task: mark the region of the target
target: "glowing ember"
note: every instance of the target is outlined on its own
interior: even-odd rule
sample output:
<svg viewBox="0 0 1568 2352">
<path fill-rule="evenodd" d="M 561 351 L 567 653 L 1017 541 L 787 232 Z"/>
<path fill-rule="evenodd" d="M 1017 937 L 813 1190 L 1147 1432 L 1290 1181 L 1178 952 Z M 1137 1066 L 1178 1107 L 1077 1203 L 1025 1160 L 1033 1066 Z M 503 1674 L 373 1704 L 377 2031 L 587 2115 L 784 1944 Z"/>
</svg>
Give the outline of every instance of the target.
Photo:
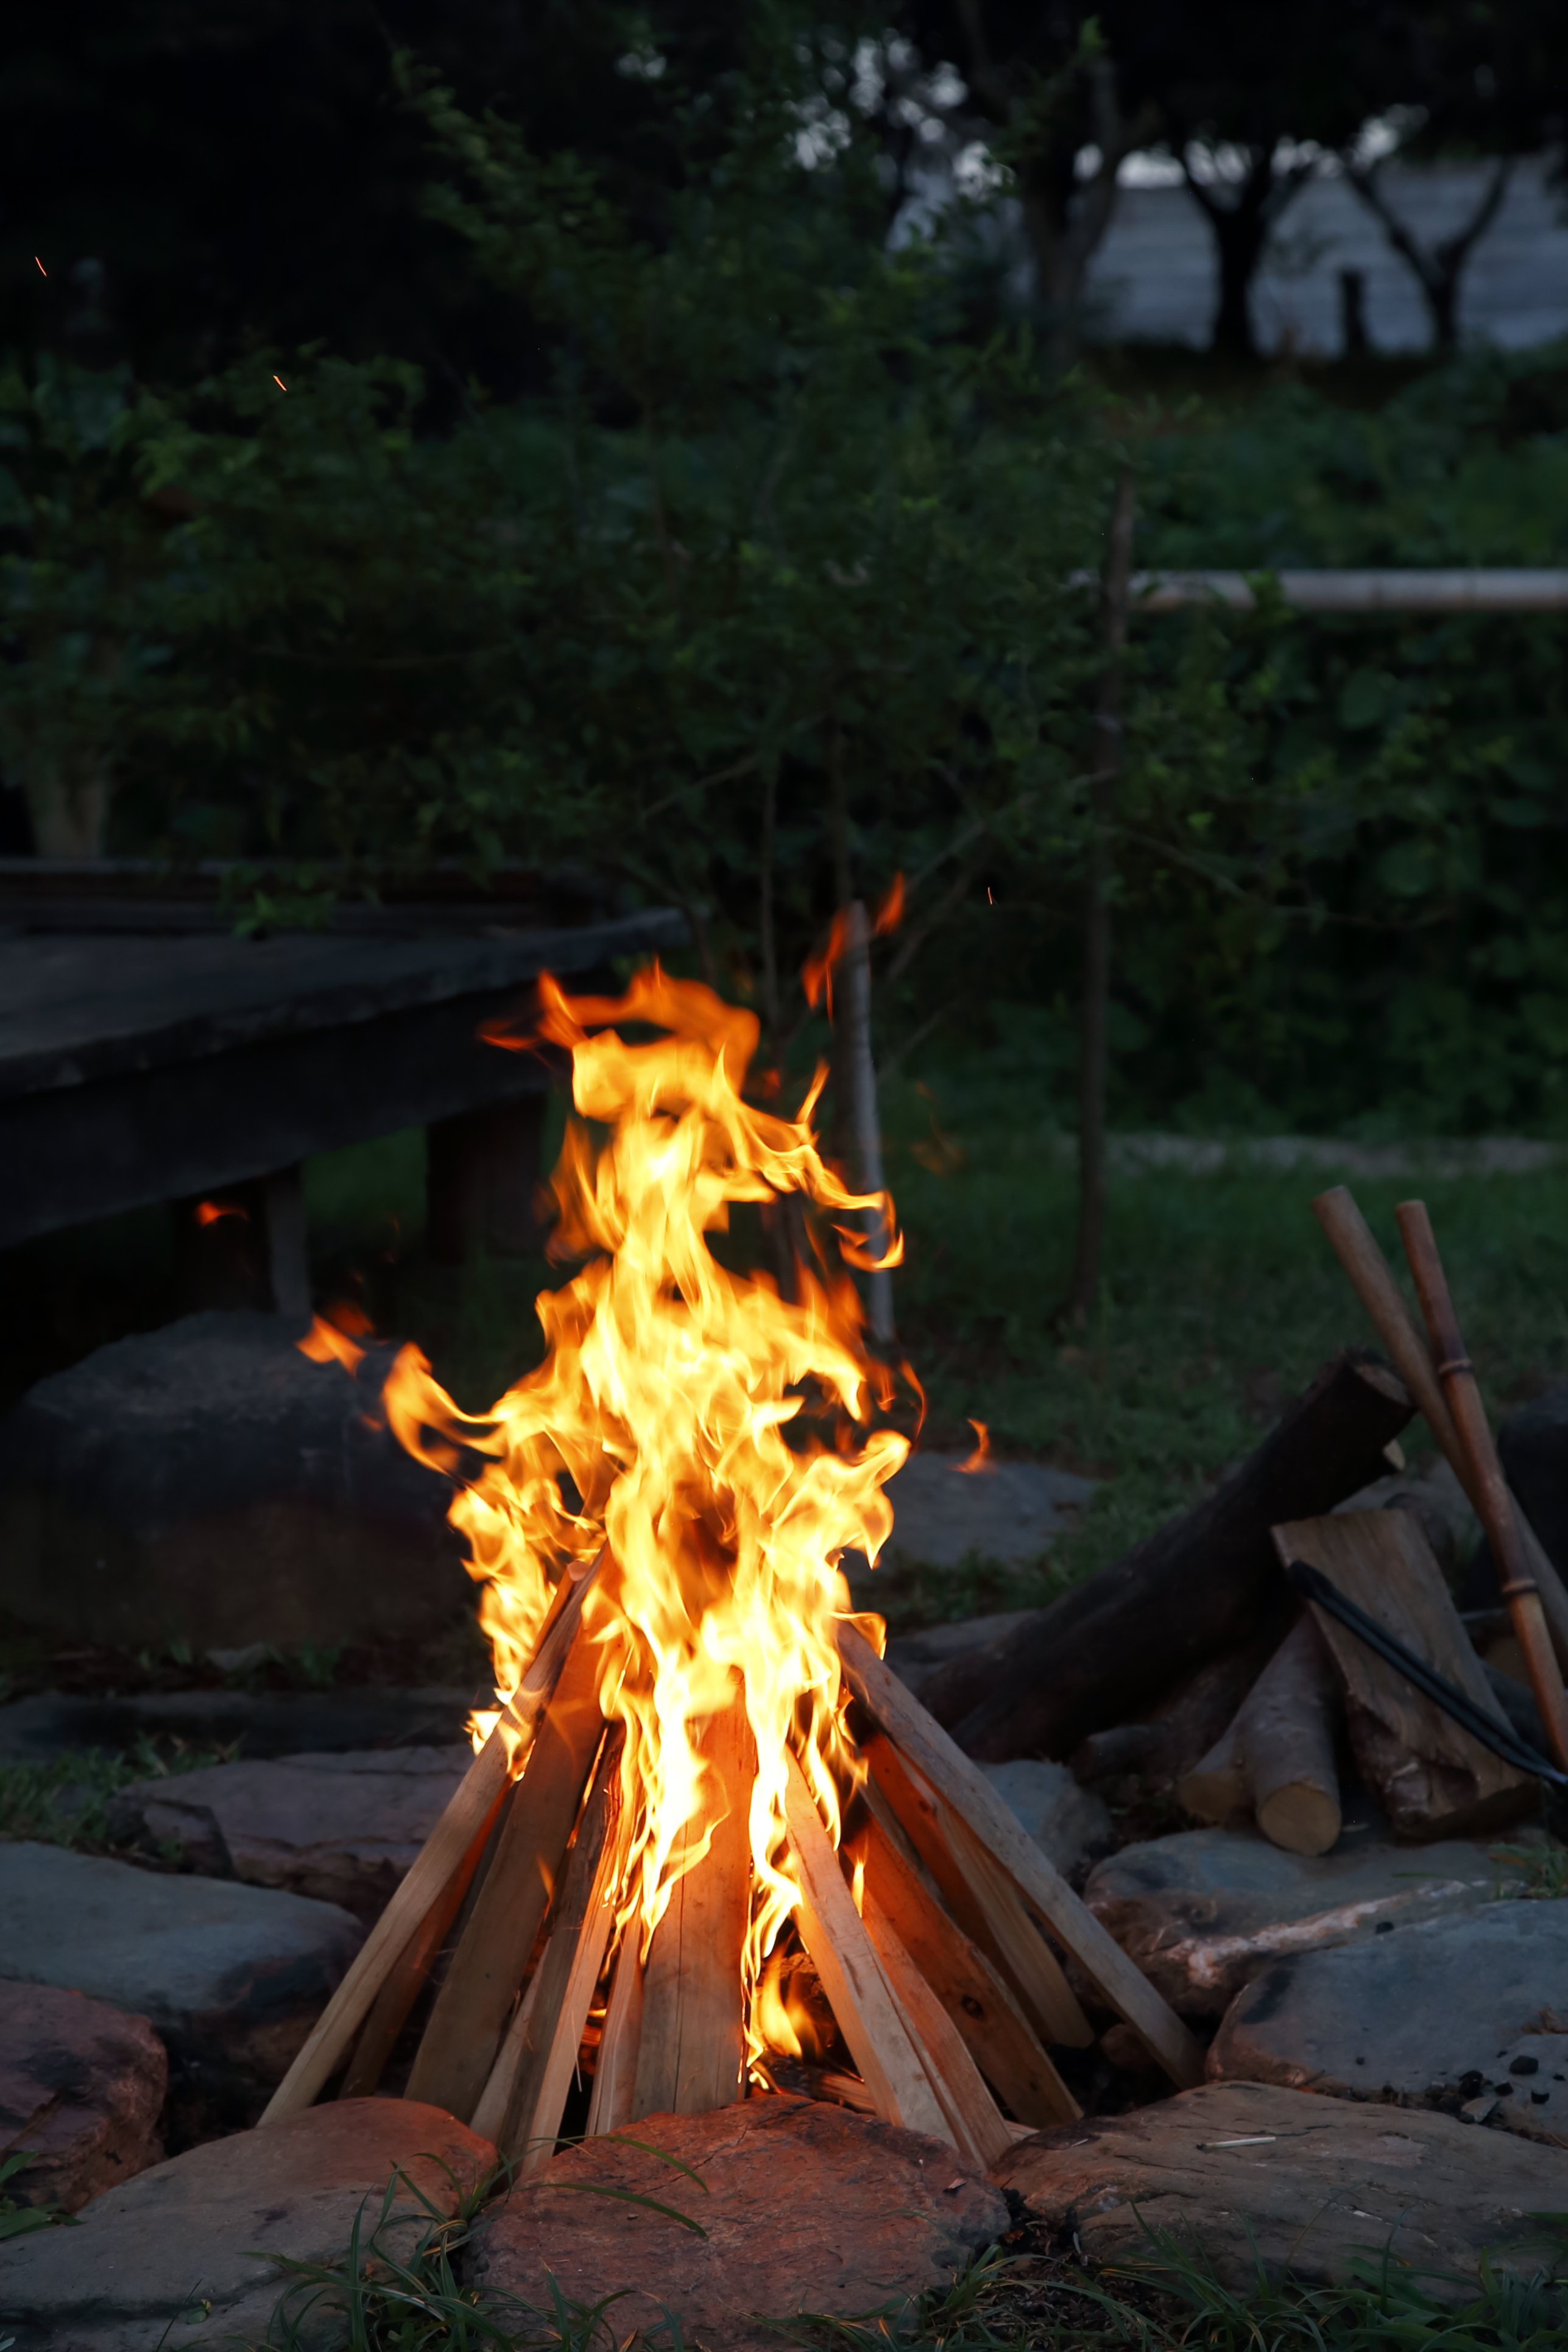
<svg viewBox="0 0 1568 2352">
<path fill-rule="evenodd" d="M 537 1302 L 548 1345 L 544 1361 L 479 1422 L 458 1412 L 414 1347 L 402 1349 L 384 1393 L 390 1424 L 409 1450 L 463 1479 L 450 1515 L 468 1538 L 500 1702 L 517 1686 L 563 1571 L 608 1545 L 610 1557 L 584 1619 L 603 1653 L 602 1706 L 626 1727 L 621 1781 L 631 1838 L 620 1907 L 626 1928 L 651 1936 L 679 1874 L 700 1860 L 715 1826 L 747 1792 L 717 1787 L 696 1748 L 701 1726 L 743 1696 L 759 1761 L 749 1800 L 752 1888 L 743 1979 L 754 1990 L 797 1890 L 782 1870 L 786 1743 L 796 1750 L 834 1840 L 858 1765 L 843 1728 L 834 1620 L 852 1606 L 838 1559 L 852 1548 L 875 1559 L 892 1526 L 882 1488 L 908 1454 L 905 1437 L 868 1424 L 892 1402 L 893 1376 L 866 1351 L 859 1297 L 834 1251 L 801 1271 L 793 1302 L 767 1273 L 730 1271 L 709 1247 L 736 1205 L 795 1194 L 826 1213 L 850 1264 L 868 1264 L 854 1213 L 875 1207 L 891 1234 L 891 1202 L 852 1195 L 819 1155 L 810 1123 L 822 1074 L 796 1121 L 757 1109 L 741 1093 L 759 1036 L 754 1017 L 654 968 L 616 1001 L 568 999 L 546 980 L 538 1035 L 571 1049 L 575 1111 L 552 1185 L 559 1213 L 552 1253 L 585 1262 L 572 1281 Z M 757 2007 L 751 2048 L 805 2046 L 810 2035 L 782 2023 L 796 2008 L 775 1969 Z M 658 1033 L 639 1043 L 619 1033 L 634 1023 Z"/>
</svg>

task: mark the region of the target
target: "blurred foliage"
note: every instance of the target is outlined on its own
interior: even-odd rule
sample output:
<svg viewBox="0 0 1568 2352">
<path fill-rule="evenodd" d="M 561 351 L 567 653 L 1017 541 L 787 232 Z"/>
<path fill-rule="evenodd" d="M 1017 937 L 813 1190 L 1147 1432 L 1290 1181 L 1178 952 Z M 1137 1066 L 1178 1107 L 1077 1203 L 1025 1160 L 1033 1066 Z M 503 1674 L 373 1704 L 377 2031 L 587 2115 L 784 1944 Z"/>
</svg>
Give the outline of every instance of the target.
<svg viewBox="0 0 1568 2352">
<path fill-rule="evenodd" d="M 1100 660 L 1093 580 L 1117 465 L 1139 471 L 1141 562 L 1204 564 L 1551 562 L 1568 526 L 1568 365 L 1563 353 L 1468 354 L 1361 413 L 1289 382 L 1222 406 L 1111 397 L 1085 375 L 1052 383 L 1026 332 L 979 330 L 961 238 L 889 248 L 878 131 L 846 98 L 847 45 L 783 7 L 750 11 L 744 38 L 699 75 L 617 16 L 618 79 L 635 86 L 639 175 L 469 110 L 426 66 L 397 59 L 393 97 L 430 157 L 429 226 L 531 338 L 527 392 L 504 399 L 473 382 L 450 422 L 432 420 L 426 374 L 408 361 L 260 352 L 182 389 L 46 357 L 0 376 L 0 760 L 57 846 L 111 783 L 110 849 L 230 861 L 236 916 L 252 927 L 321 919 L 334 898 L 456 858 L 480 878 L 502 860 L 588 859 L 636 898 L 685 907 L 701 969 L 759 1008 L 786 1060 L 819 1045 L 790 980 L 842 895 L 910 879 L 906 928 L 879 948 L 880 1054 L 895 1069 L 1026 1035 L 1021 1074 L 1050 1118 L 1069 1118 L 1089 708 Z M 1563 1128 L 1568 982 L 1563 843 L 1563 623 L 1551 615 L 1337 620 L 1293 615 L 1266 591 L 1255 614 L 1196 611 L 1134 625 L 1120 803 L 1111 1117 L 1212 1129 Z"/>
</svg>

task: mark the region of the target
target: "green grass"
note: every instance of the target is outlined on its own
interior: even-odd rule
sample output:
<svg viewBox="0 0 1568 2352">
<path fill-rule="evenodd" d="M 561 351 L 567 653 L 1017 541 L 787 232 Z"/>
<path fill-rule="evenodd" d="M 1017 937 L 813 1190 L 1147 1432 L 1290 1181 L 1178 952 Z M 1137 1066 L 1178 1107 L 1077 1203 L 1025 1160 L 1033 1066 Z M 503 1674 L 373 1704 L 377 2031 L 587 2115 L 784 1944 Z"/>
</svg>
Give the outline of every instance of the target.
<svg viewBox="0 0 1568 2352">
<path fill-rule="evenodd" d="M 1222 2352 L 1542 2352 L 1568 2341 L 1568 2313 L 1556 2261 L 1529 2277 L 1482 2265 L 1478 2279 L 1413 2275 L 1395 2262 L 1352 2263 L 1349 2277 L 1334 2286 L 1310 2286 L 1258 2274 L 1244 2290 L 1226 2283 L 1190 2248 L 1152 2229 L 1145 2255 L 1097 2273 L 1059 2245 L 1039 2244 L 1018 2255 L 993 2246 L 947 2286 L 927 2292 L 906 2312 L 890 2305 L 858 2315 L 761 2318 L 761 2328 L 816 2352 L 1172 2352 L 1189 2347 Z M 475 2223 L 510 2178 L 503 2166 L 461 2197 L 450 2220 L 396 2172 L 375 2215 L 363 2208 L 340 2256 L 309 2263 L 273 2257 L 286 2279 L 267 2341 L 285 2352 L 324 2339 L 344 2352 L 615 2352 L 632 2340 L 616 2292 L 591 2305 L 557 2294 L 547 2309 L 466 2284 L 462 2257 Z M 665 2322 L 636 2336 L 647 2352 L 686 2352 L 680 2312 L 664 2306 Z M 401 2201 L 395 2220 L 394 2200 L 401 2186 L 418 2200 L 423 2217 Z"/>
<path fill-rule="evenodd" d="M 124 1754 L 96 1750 L 68 1751 L 37 1762 L 0 1762 L 0 1842 L 26 1840 L 100 1853 L 115 1851 L 121 1842 L 115 1836 L 110 1814 L 111 1801 L 119 1791 L 139 1780 L 176 1775 L 230 1759 L 233 1752 L 177 1745 L 167 1756 L 144 1737 L 133 1750 Z"/>
</svg>

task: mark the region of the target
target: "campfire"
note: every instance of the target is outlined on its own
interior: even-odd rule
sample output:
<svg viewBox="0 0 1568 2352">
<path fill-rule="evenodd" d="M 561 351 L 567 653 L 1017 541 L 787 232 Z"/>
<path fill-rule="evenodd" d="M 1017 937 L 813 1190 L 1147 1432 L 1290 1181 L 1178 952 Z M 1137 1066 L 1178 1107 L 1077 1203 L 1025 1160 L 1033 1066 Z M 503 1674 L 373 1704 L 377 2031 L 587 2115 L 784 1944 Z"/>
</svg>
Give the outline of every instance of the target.
<svg viewBox="0 0 1568 2352">
<path fill-rule="evenodd" d="M 1034 1845 L 978 1770 L 881 1663 L 882 1621 L 856 1612 L 842 1561 L 857 1552 L 874 1563 L 892 1528 L 884 1487 L 910 1449 L 893 1417 L 914 1381 L 871 1349 L 853 1272 L 897 1262 L 891 1202 L 852 1192 L 820 1153 L 812 1124 L 821 1077 L 795 1118 L 758 1105 L 755 1017 L 654 969 L 616 1001 L 568 998 L 547 981 L 533 1037 L 570 1051 L 574 1118 L 553 1179 L 556 1253 L 581 1270 L 539 1301 L 547 1353 L 481 1420 L 460 1412 L 414 1348 L 401 1351 L 384 1400 L 402 1444 L 451 1476 L 495 1667 L 496 1707 L 475 1717 L 476 1761 L 266 2112 L 269 2122 L 318 2098 L 372 2092 L 423 1987 L 444 1966 L 406 2089 L 479 2129 L 526 2170 L 547 2159 L 563 2128 L 609 2134 L 648 2113 L 696 2113 L 787 2089 L 825 2096 L 948 2141 L 973 2165 L 994 2164 L 1017 2134 L 1079 2113 L 1049 2053 L 1093 2038 L 1068 1960 L 1181 2085 L 1202 2072 L 1193 2037 Z M 794 1233 L 793 1274 L 736 1267 L 734 1211 Z M 352 1356 L 353 1341 L 319 1325 L 311 1350 Z"/>
</svg>

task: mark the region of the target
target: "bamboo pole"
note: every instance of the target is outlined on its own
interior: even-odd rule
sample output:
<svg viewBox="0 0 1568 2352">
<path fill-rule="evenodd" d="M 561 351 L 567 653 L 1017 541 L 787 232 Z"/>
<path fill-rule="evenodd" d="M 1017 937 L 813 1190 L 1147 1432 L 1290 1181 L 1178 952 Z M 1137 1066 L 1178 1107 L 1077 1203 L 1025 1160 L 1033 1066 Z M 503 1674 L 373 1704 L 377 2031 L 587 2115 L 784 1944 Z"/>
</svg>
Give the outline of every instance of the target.
<svg viewBox="0 0 1568 2352">
<path fill-rule="evenodd" d="M 1389 1265 L 1348 1188 L 1338 1185 L 1313 1200 L 1312 1209 L 1397 1370 L 1479 1517 L 1482 1515 L 1476 1470 L 1451 1413 L 1426 1345 L 1415 1328 Z M 1510 1499 L 1541 1595 L 1559 1665 L 1568 1672 L 1568 1591 L 1515 1498 Z"/>
<path fill-rule="evenodd" d="M 853 1691 L 909 1763 L 912 1763 L 1094 1982 L 1108 2005 L 1129 2024 L 1179 2087 L 1192 2087 L 1204 2078 L 1203 2053 L 1194 2037 L 1035 1844 L 979 1770 L 890 1672 L 852 1620 L 841 1619 L 838 1625 L 838 1648 L 845 1673 Z"/>
<path fill-rule="evenodd" d="M 879 2118 L 957 2144 L 887 1983 L 797 1760 L 786 1749 L 785 1819 L 801 1895 L 795 1913 L 801 1936 Z"/>
<path fill-rule="evenodd" d="M 845 910 L 845 935 L 837 971 L 837 1000 L 843 1024 L 838 1065 L 846 1078 L 853 1186 L 863 1193 L 882 1193 L 885 1189 L 871 1026 L 870 928 L 864 902 L 854 900 Z M 880 1345 L 890 1346 L 895 1336 L 891 1269 L 886 1266 L 875 1266 L 865 1275 L 870 1335 Z M 882 1212 L 868 1212 L 866 1239 L 868 1256 L 885 1256 L 889 1238 Z"/>
<path fill-rule="evenodd" d="M 1488 1536 L 1501 1592 L 1525 1659 L 1536 1701 L 1555 1763 L 1568 1770 L 1568 1699 L 1553 1653 L 1538 1581 L 1531 1570 L 1512 1499 L 1504 1480 L 1474 1370 L 1463 1340 L 1427 1211 L 1422 1201 L 1399 1203 L 1395 1212 L 1429 1335 L 1436 1367 L 1460 1442 L 1472 1469 L 1478 1510 Z"/>
<path fill-rule="evenodd" d="M 1122 763 L 1122 696 L 1135 508 L 1135 481 L 1131 467 L 1122 467 L 1117 484 L 1101 589 L 1101 614 L 1105 650 L 1094 720 L 1089 813 L 1089 860 L 1085 902 L 1079 1083 L 1079 1212 L 1074 1265 L 1063 1313 L 1076 1327 L 1086 1325 L 1097 1295 L 1102 1251 L 1106 1201 L 1105 1099 L 1108 1066 L 1111 889 L 1114 877 L 1113 830 L 1116 788 Z"/>
<path fill-rule="evenodd" d="M 603 1648 L 580 1629 L 510 1803 L 492 1862 L 429 2018 L 405 2095 L 441 2107 L 466 2122 L 470 2117 L 491 2071 L 510 2011 L 528 1965 L 578 1814 L 604 1727 L 599 1695 L 605 1662 Z"/>
<path fill-rule="evenodd" d="M 262 2127 L 310 2105 L 348 2053 L 374 2001 L 420 1923 L 438 1901 L 482 1825 L 487 1823 L 520 1759 L 526 1757 L 569 1653 L 587 1596 L 607 1554 L 604 1546 L 591 1564 L 562 1580 L 566 1589 L 519 1686 L 291 2065 L 258 2122 Z"/>
</svg>

